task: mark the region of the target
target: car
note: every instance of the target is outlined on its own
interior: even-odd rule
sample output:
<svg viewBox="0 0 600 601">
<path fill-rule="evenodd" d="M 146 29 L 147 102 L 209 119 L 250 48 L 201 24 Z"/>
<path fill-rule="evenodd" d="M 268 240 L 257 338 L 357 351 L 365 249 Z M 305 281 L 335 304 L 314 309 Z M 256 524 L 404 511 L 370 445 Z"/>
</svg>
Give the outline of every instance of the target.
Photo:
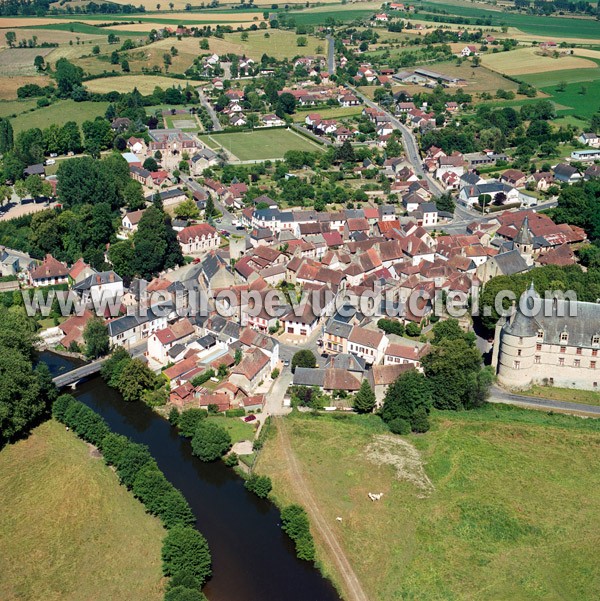
<svg viewBox="0 0 600 601">
<path fill-rule="evenodd" d="M 284 360 L 283 362 L 283 366 L 286 367 L 290 365 L 290 361 L 288 360 Z"/>
<path fill-rule="evenodd" d="M 51 165 L 53 165 L 57 162 L 53 159 L 49 159 L 44 163 L 48 166 Z"/>
<path fill-rule="evenodd" d="M 243 422 L 251 422 L 256 420 L 257 419 L 255 415 L 249 415 L 245 417 L 244 418 Z"/>
<path fill-rule="evenodd" d="M 220 233 L 221 235 L 226 237 L 230 235 L 230 233 L 226 230 L 221 230 Z"/>
<path fill-rule="evenodd" d="M 216 219 L 216 223 L 220 224 L 221 222 L 222 224 L 222 219 L 218 218 L 220 219 Z"/>
<path fill-rule="evenodd" d="M 201 259 L 199 258 L 194 258 L 193 260 L 193 264 L 197 264 L 200 263 Z"/>
<path fill-rule="evenodd" d="M 240 231 L 244 231 L 245 230 L 244 226 L 238 225 L 237 227 L 236 225 L 236 230 Z"/>
<path fill-rule="evenodd" d="M 325 358 L 329 358 L 327 357 L 329 356 L 327 352 L 322 352 L 321 355 L 321 357 Z"/>
</svg>

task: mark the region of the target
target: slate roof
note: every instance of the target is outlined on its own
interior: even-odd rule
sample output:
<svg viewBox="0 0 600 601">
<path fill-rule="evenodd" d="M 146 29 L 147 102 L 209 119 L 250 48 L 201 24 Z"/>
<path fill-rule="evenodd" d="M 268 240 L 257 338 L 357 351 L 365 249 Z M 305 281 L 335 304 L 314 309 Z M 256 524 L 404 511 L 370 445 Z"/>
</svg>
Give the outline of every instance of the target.
<svg viewBox="0 0 600 601">
<path fill-rule="evenodd" d="M 529 269 L 529 267 L 521 255 L 518 250 L 513 250 L 496 255 L 492 260 L 496 260 L 495 261 L 503 275 L 511 275 L 525 271 Z"/>
</svg>

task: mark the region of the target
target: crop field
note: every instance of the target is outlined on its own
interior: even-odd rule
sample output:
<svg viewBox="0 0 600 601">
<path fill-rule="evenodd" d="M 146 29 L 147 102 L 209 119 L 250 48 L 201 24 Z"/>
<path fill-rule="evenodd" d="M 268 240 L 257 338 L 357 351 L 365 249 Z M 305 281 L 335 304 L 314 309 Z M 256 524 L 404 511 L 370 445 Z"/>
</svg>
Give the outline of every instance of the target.
<svg viewBox="0 0 600 601">
<path fill-rule="evenodd" d="M 104 116 L 109 103 L 107 102 L 93 102 L 89 101 L 77 102 L 69 99 L 56 102 L 47 107 L 41 108 L 30 112 L 22 113 L 10 121 L 16 134 L 21 131 L 32 128 L 38 128 L 43 129 L 47 127 L 51 124 L 62 125 L 69 121 L 74 121 L 80 125 L 87 120 L 93 120 L 97 116 Z"/>
<path fill-rule="evenodd" d="M 162 599 L 161 547 L 164 531 L 158 519 L 151 517 L 127 489 L 119 485 L 117 477 L 92 450 L 89 446 L 56 422 L 49 421 L 36 428 L 28 439 L 6 447 L 0 453 L 0 503 L 4 509 L 0 514 L 1 549 L 0 556 L 0 598 L 4 601 L 80 601 L 84 600 L 105 601 L 124 599 L 131 601 L 158 601 Z"/>
<path fill-rule="evenodd" d="M 261 57 L 265 52 L 277 59 L 292 58 L 296 56 L 302 56 L 315 55 L 319 54 L 324 55 L 327 49 L 327 44 L 326 40 L 321 40 L 313 36 L 308 35 L 302 36 L 307 39 L 307 46 L 301 47 L 297 47 L 297 41 L 298 35 L 291 31 L 273 30 L 266 32 L 261 30 L 248 32 L 248 39 L 245 43 L 241 39 L 241 33 L 226 34 L 225 39 L 237 46 L 241 46 L 245 55 L 259 61 Z M 265 33 L 269 33 L 269 37 L 265 37 Z M 209 48 L 211 43 L 212 37 L 209 40 Z M 320 52 L 316 51 L 320 48 Z"/>
<path fill-rule="evenodd" d="M 293 16 L 297 24 L 318 25 L 325 24 L 328 19 L 333 19 L 344 22 L 356 20 L 370 17 L 373 13 L 373 9 L 362 9 L 353 8 L 344 10 L 336 10 L 328 9 L 320 11 L 313 10 L 294 12 Z"/>
<path fill-rule="evenodd" d="M 576 83 L 592 81 L 596 79 L 600 79 L 600 68 L 590 69 L 581 69 L 559 70 L 549 73 L 536 73 L 519 76 L 519 78 L 536 87 L 545 87 L 556 86 L 561 82 L 572 83 Z"/>
<path fill-rule="evenodd" d="M 12 49 L 5 49 L 0 51 L 0 76 L 13 75 L 23 76 L 28 75 L 36 75 L 36 70 L 34 66 L 34 60 L 36 55 L 46 56 L 53 50 L 50 48 L 14 48 Z"/>
<path fill-rule="evenodd" d="M 498 27 L 504 25 L 517 28 L 523 32 L 555 39 L 567 38 L 600 39 L 600 34 L 598 30 L 598 22 L 592 19 L 579 19 L 564 17 L 547 17 L 512 13 L 508 13 L 481 8 L 477 5 L 457 4 L 450 0 L 444 1 L 428 1 L 418 2 L 417 6 L 423 10 L 434 8 L 438 10 L 447 10 L 449 14 L 459 16 L 474 18 L 491 18 L 493 26 Z"/>
<path fill-rule="evenodd" d="M 38 44 L 47 43 L 56 43 L 62 45 L 68 45 L 71 40 L 75 45 L 78 37 L 81 43 L 86 43 L 92 41 L 96 42 L 98 40 L 106 39 L 106 35 L 94 35 L 84 34 L 66 31 L 55 31 L 41 28 L 37 29 L 33 28 L 5 28 L 0 30 L 0 43 L 5 44 L 5 34 L 9 31 L 15 32 L 16 36 L 17 44 L 23 40 L 28 40 L 35 36 Z"/>
<path fill-rule="evenodd" d="M 141 75 L 126 75 L 118 77 L 103 78 L 92 80 L 85 82 L 85 86 L 92 92 L 105 93 L 112 91 L 116 91 L 122 93 L 130 92 L 136 87 L 141 93 L 146 95 L 152 93 L 154 89 L 158 86 L 164 89 L 180 85 L 185 88 L 188 84 L 194 86 L 200 85 L 204 83 L 192 80 L 185 80 L 161 76 Z"/>
<path fill-rule="evenodd" d="M 587 58 L 570 55 L 562 55 L 557 58 L 544 54 L 537 48 L 521 48 L 510 52 L 488 53 L 483 54 L 481 59 L 484 66 L 507 75 L 524 75 L 534 73 L 543 73 L 564 70 L 579 69 L 577 70 L 598 69 L 597 63 Z"/>
<path fill-rule="evenodd" d="M 299 111 L 292 116 L 295 123 L 304 123 L 306 116 L 310 113 L 318 113 L 322 118 L 327 119 L 351 117 L 360 115 L 362 111 L 362 106 L 356 106 L 352 107 L 330 107 L 322 109 L 312 109 L 309 111 Z"/>
<path fill-rule="evenodd" d="M 0 100 L 12 100 L 17 98 L 17 89 L 27 84 L 36 84 L 42 86 L 48 85 L 51 81 L 48 77 L 42 76 L 23 76 L 16 75 L 12 76 L 0 76 Z"/>
<path fill-rule="evenodd" d="M 542 91 L 552 96 L 552 100 L 569 108 L 561 114 L 573 115 L 587 119 L 590 119 L 592 115 L 598 112 L 600 95 L 600 78 L 593 81 L 567 84 L 566 88 L 563 92 L 557 91 L 556 86 L 541 88 Z"/>
<path fill-rule="evenodd" d="M 213 144 L 225 149 L 240 160 L 262 160 L 283 158 L 284 154 L 290 150 L 298 150 L 315 152 L 321 150 L 321 146 L 290 130 L 280 129 L 263 129 L 250 132 L 215 134 L 206 136 Z"/>
<path fill-rule="evenodd" d="M 491 406 L 472 412 L 434 412 L 431 432 L 399 438 L 385 432 L 378 418 L 293 415 L 285 419 L 285 426 L 304 478 L 326 521 L 330 524 L 371 601 L 413 599 L 421 601 L 462 600 L 560 601 L 564 599 L 590 600 L 600 598 L 600 573 L 595 562 L 600 538 L 600 422 L 528 411 L 506 406 Z M 258 458 L 257 473 L 270 475 L 279 503 L 304 502 L 295 495 L 280 437 L 270 434 Z M 337 580 L 331 560 L 323 555 L 323 547 L 317 535 L 317 550 L 326 570 Z M 380 502 L 372 503 L 367 493 L 385 493 Z"/>
</svg>

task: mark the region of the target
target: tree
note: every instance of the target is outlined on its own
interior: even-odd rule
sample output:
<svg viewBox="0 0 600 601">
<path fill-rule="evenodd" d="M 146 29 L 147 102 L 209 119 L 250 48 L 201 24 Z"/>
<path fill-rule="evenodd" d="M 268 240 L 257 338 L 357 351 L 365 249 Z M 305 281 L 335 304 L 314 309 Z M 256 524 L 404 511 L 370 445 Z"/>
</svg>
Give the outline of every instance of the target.
<svg viewBox="0 0 600 601">
<path fill-rule="evenodd" d="M 130 179 L 126 184 L 123 190 L 123 200 L 127 208 L 132 211 L 139 210 L 145 206 L 145 200 L 142 185 L 137 180 Z"/>
<path fill-rule="evenodd" d="M 121 62 L 121 67 L 122 71 L 126 73 L 130 72 L 130 68 L 129 63 L 126 59 L 123 59 Z"/>
<path fill-rule="evenodd" d="M 309 350 L 305 349 L 297 352 L 293 355 L 291 365 L 291 370 L 294 374 L 297 367 L 312 368 L 316 368 L 316 358 L 313 352 Z"/>
<path fill-rule="evenodd" d="M 44 57 L 40 55 L 37 55 L 34 59 L 34 66 L 38 72 L 44 71 L 46 67 Z"/>
<path fill-rule="evenodd" d="M 354 399 L 354 408 L 359 413 L 371 413 L 374 409 L 376 400 L 375 395 L 367 379 L 366 378 L 362 380 L 361 386 Z"/>
<path fill-rule="evenodd" d="M 203 50 L 209 50 L 209 43 L 208 39 L 205 38 L 200 41 L 200 49 Z"/>
<path fill-rule="evenodd" d="M 211 196 L 209 196 L 206 202 L 205 209 L 205 217 L 207 221 L 211 220 L 216 214 L 217 216 L 217 210 L 215 209 L 214 202 Z"/>
<path fill-rule="evenodd" d="M 121 482 L 128 488 L 132 488 L 133 484 L 140 470 L 149 464 L 156 467 L 156 465 L 148 449 L 145 445 L 132 442 L 128 440 L 124 448 L 115 464 L 117 468 L 117 473 Z"/>
<path fill-rule="evenodd" d="M 349 140 L 345 140 L 342 145 L 335 150 L 334 160 L 338 162 L 344 163 L 349 162 L 354 162 L 356 159 L 353 147 Z"/>
<path fill-rule="evenodd" d="M 422 427 L 422 411 L 428 414 L 432 401 L 432 392 L 430 384 L 423 374 L 414 369 L 409 369 L 398 377 L 390 386 L 385 394 L 381 417 L 389 426 L 393 421 L 396 432 L 402 429 L 402 425 L 396 420 L 406 420 L 413 428 L 413 421 L 418 418 L 419 427 Z"/>
<path fill-rule="evenodd" d="M 223 456 L 231 448 L 231 438 L 228 432 L 216 423 L 204 420 L 198 424 L 191 443 L 192 447 L 192 452 L 201 460 L 207 462 L 213 461 Z"/>
<path fill-rule="evenodd" d="M 3 118 L 0 121 L 0 153 L 4 154 L 9 151 L 12 150 L 14 142 L 13 135 L 13 129 L 9 119 Z"/>
<path fill-rule="evenodd" d="M 207 601 L 206 596 L 200 591 L 194 588 L 190 588 L 183 586 L 176 586 L 169 589 L 165 594 L 164 601 Z"/>
<path fill-rule="evenodd" d="M 191 408 L 182 412 L 178 417 L 177 424 L 180 434 L 185 437 L 189 438 L 193 437 L 199 424 L 207 417 L 207 412 L 205 409 Z"/>
<path fill-rule="evenodd" d="M 245 488 L 257 495 L 260 498 L 267 498 L 272 489 L 272 484 L 270 478 L 267 476 L 259 476 L 253 473 L 245 482 Z"/>
<path fill-rule="evenodd" d="M 151 157 L 147 157 L 149 158 L 146 158 L 143 164 L 143 168 L 151 172 L 155 172 L 158 171 L 159 167 L 157 161 L 153 158 Z"/>
<path fill-rule="evenodd" d="M 211 576 L 211 557 L 207 541 L 198 531 L 191 527 L 177 526 L 169 531 L 163 542 L 162 550 L 163 572 L 165 576 L 174 576 L 182 572 L 189 574 L 196 578 L 202 584 Z"/>
<path fill-rule="evenodd" d="M 196 204 L 193 200 L 188 198 L 177 206 L 174 211 L 175 215 L 181 219 L 187 220 L 188 219 L 195 219 L 199 218 L 200 213 Z"/>
<path fill-rule="evenodd" d="M 284 92 L 279 96 L 278 107 L 282 113 L 287 114 L 294 114 L 296 107 L 296 99 L 292 94 L 288 92 Z"/>
<path fill-rule="evenodd" d="M 157 383 L 155 374 L 139 359 L 132 359 L 123 369 L 118 381 L 118 388 L 126 401 L 139 401 L 146 390 L 155 388 Z"/>
<path fill-rule="evenodd" d="M 432 340 L 433 344 L 437 345 L 441 344 L 444 340 L 454 340 L 461 339 L 466 341 L 470 346 L 474 346 L 476 338 L 474 332 L 466 332 L 461 328 L 458 320 L 453 318 L 440 321 L 435 324 L 432 329 L 434 336 Z"/>
<path fill-rule="evenodd" d="M 307 46 L 308 41 L 306 37 L 304 36 L 299 36 L 296 41 L 298 47 L 303 47 Z"/>
<path fill-rule="evenodd" d="M 87 323 L 83 332 L 83 336 L 86 347 L 85 353 L 86 357 L 95 359 L 108 353 L 109 349 L 109 341 L 108 328 L 101 319 L 97 317 L 92 317 Z"/>
<path fill-rule="evenodd" d="M 13 48 L 16 42 L 16 33 L 13 31 L 9 31 L 5 33 L 5 38 L 7 43 L 10 48 Z"/>
<path fill-rule="evenodd" d="M 244 42 L 248 40 L 249 36 L 248 32 L 244 31 L 245 32 L 242 32 L 240 40 Z"/>
<path fill-rule="evenodd" d="M 83 69 L 74 65 L 64 58 L 61 58 L 55 62 L 55 78 L 57 82 L 58 92 L 63 97 L 69 97 L 76 87 L 81 87 L 83 79 Z"/>
</svg>

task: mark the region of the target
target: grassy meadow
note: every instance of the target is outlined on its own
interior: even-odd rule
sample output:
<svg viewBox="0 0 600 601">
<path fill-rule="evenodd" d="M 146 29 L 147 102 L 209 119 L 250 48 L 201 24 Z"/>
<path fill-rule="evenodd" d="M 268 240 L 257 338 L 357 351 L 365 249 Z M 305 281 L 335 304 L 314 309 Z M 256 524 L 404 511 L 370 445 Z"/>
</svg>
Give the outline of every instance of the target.
<svg viewBox="0 0 600 601">
<path fill-rule="evenodd" d="M 225 429 L 230 435 L 233 443 L 248 440 L 253 440 L 256 427 L 254 425 L 256 422 L 247 423 L 238 417 L 213 416 L 209 416 L 207 420 L 215 423 Z"/>
<path fill-rule="evenodd" d="M 600 393 L 592 391 L 546 386 L 541 386 L 535 385 L 529 390 L 521 392 L 520 394 L 535 397 L 553 399 L 559 401 L 580 403 L 598 406 L 600 405 Z"/>
<path fill-rule="evenodd" d="M 159 520 L 146 514 L 143 506 L 119 483 L 115 474 L 90 447 L 55 421 L 48 421 L 35 429 L 27 439 L 5 448 L 0 453 L 0 504 L 11 511 L 0 511 L 0 598 L 4 601 L 80 601 L 84 600 L 105 601 L 124 599 L 131 601 L 160 601 L 162 597 L 161 547 L 164 530 Z"/>
<path fill-rule="evenodd" d="M 600 575 L 595 558 L 600 536 L 600 421 L 553 415 L 498 405 L 471 412 L 434 412 L 430 433 L 397 438 L 387 433 L 377 417 L 292 415 L 284 421 L 291 443 L 316 502 L 336 533 L 370 601 L 486 599 L 520 601 L 590 600 L 600 598 Z M 258 459 L 257 472 L 272 476 L 275 495 L 280 503 L 303 502 L 296 497 L 279 437 L 271 433 Z M 324 555 L 317 536 L 317 546 L 325 571 L 336 577 L 333 563 Z M 385 493 L 380 502 L 370 502 L 367 492 Z"/>
<path fill-rule="evenodd" d="M 212 148 L 219 146 L 225 149 L 241 160 L 262 160 L 282 158 L 288 150 L 299 150 L 315 152 L 322 148 L 316 143 L 311 141 L 292 131 L 283 129 L 262 129 L 249 132 L 215 134 L 204 136 L 200 139 L 208 139 L 208 145 Z"/>
</svg>

